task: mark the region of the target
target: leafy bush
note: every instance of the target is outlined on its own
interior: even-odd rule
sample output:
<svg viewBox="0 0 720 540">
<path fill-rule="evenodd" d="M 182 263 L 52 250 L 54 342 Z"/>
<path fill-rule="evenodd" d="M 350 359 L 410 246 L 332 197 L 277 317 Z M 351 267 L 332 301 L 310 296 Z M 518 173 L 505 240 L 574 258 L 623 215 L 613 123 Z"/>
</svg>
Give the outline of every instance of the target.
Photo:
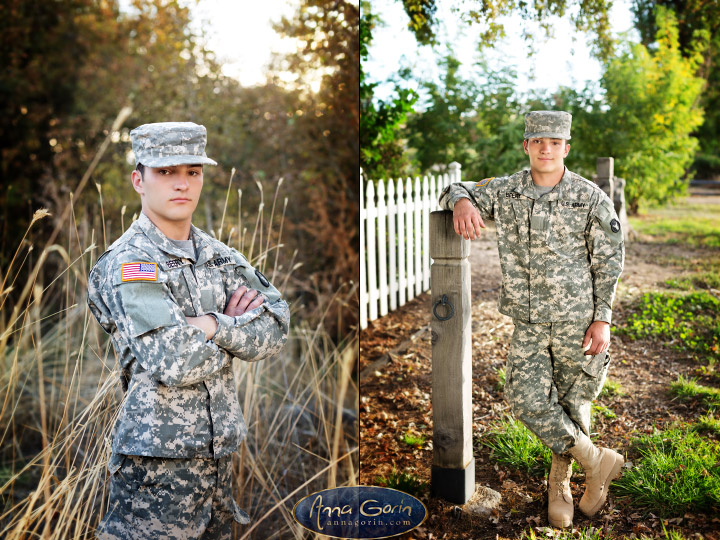
<svg viewBox="0 0 720 540">
<path fill-rule="evenodd" d="M 598 413 L 602 414 L 605 418 L 614 419 L 618 417 L 613 410 L 604 405 L 597 403 L 592 403 L 591 408 L 592 413 Z"/>
<path fill-rule="evenodd" d="M 422 447 L 427 439 L 422 435 L 416 435 L 410 432 L 406 432 L 403 437 L 403 441 L 408 445 L 411 446 Z"/>
<path fill-rule="evenodd" d="M 669 342 L 678 349 L 688 351 L 698 356 L 704 357 L 713 365 L 720 356 L 720 300 L 707 292 L 702 291 L 683 295 L 667 293 L 651 292 L 643 294 L 638 304 L 628 318 L 626 324 L 618 330 L 634 339 L 659 338 Z"/>
<path fill-rule="evenodd" d="M 621 383 L 612 379 L 607 378 L 605 382 L 602 390 L 599 396 L 600 398 L 614 396 L 622 396 L 626 394 L 622 388 Z"/>
</svg>

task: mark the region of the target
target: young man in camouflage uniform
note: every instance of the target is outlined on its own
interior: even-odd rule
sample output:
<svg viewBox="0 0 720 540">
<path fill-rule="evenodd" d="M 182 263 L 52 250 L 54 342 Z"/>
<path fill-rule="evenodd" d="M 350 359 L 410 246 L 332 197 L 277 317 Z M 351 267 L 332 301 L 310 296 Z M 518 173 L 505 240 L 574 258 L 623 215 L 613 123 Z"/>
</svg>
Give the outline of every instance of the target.
<svg viewBox="0 0 720 540">
<path fill-rule="evenodd" d="M 289 322 L 289 308 L 275 287 L 239 253 L 190 224 L 203 184 L 203 165 L 217 164 L 205 155 L 206 128 L 186 121 L 142 125 L 130 133 L 137 166 L 131 180 L 142 201 L 142 214 L 99 259 L 89 275 L 88 301 L 91 311 L 105 331 L 109 333 L 118 356 L 125 395 L 113 431 L 109 507 L 97 532 L 100 539 L 229 539 L 233 521 L 248 524 L 249 517 L 236 505 L 232 493 L 231 454 L 238 448 L 247 431 L 238 400 L 232 365 L 232 357 L 252 362 L 276 355 L 285 344 Z"/>
<path fill-rule="evenodd" d="M 573 506 L 570 488 L 572 456 L 583 466 L 586 478 L 586 490 L 579 504 L 580 510 L 588 516 L 594 516 L 604 504 L 611 481 L 620 474 L 624 458 L 613 450 L 595 447 L 589 438 L 591 403 L 602 389 L 608 371 L 611 311 L 617 282 L 623 268 L 624 244 L 619 221 L 610 198 L 594 184 L 565 168 L 564 159 L 569 153 L 571 114 L 557 111 L 533 111 L 525 117 L 524 149 L 530 160 L 530 168 L 506 177 L 452 184 L 440 197 L 441 208 L 453 211 L 455 232 L 467 239 L 473 240 L 485 226 L 483 219 L 492 219 L 496 222 L 498 246 L 503 278 L 498 311 L 513 318 L 515 327 L 508 356 L 504 394 L 514 413 L 553 453 L 548 492 L 548 516 L 550 524 L 557 527 L 572 526 Z"/>
</svg>

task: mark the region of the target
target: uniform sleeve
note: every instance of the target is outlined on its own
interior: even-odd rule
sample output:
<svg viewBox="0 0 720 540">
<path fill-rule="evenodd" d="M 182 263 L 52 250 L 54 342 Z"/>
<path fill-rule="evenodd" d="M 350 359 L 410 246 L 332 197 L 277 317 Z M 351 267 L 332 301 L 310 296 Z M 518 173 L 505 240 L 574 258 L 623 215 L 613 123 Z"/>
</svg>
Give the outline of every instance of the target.
<svg viewBox="0 0 720 540">
<path fill-rule="evenodd" d="M 591 271 L 593 278 L 593 288 L 595 308 L 593 320 L 611 323 L 612 306 L 619 277 L 622 272 L 624 263 L 624 246 L 623 235 L 619 220 L 612 204 L 608 198 L 603 198 L 591 218 L 588 235 L 588 244 L 591 257 Z"/>
<path fill-rule="evenodd" d="M 439 201 L 440 207 L 445 210 L 453 210 L 455 205 L 461 198 L 468 198 L 479 211 L 483 219 L 494 219 L 494 203 L 495 199 L 494 186 L 492 182 L 493 178 L 489 178 L 478 182 L 461 182 L 451 184 L 445 188 L 441 194 Z"/>
<path fill-rule="evenodd" d="M 218 330 L 211 340 L 237 358 L 246 361 L 256 361 L 272 357 L 282 350 L 288 336 L 290 317 L 288 304 L 282 299 L 280 293 L 261 272 L 252 267 L 242 254 L 233 249 L 235 261 L 235 272 L 239 279 L 225 284 L 228 302 L 234 291 L 241 285 L 240 277 L 251 288 L 259 291 L 265 296 L 265 302 L 260 306 L 239 316 L 232 317 L 218 312 L 210 312 L 218 321 Z"/>
<path fill-rule="evenodd" d="M 137 281 L 123 282 L 121 276 L 121 259 L 108 265 L 96 266 L 90 274 L 88 297 L 91 310 L 103 328 L 110 333 L 121 349 L 127 348 L 152 378 L 168 386 L 183 386 L 195 384 L 207 379 L 230 363 L 233 357 L 211 341 L 207 341 L 202 330 L 187 323 L 186 319 L 161 275 L 155 281 Z"/>
</svg>

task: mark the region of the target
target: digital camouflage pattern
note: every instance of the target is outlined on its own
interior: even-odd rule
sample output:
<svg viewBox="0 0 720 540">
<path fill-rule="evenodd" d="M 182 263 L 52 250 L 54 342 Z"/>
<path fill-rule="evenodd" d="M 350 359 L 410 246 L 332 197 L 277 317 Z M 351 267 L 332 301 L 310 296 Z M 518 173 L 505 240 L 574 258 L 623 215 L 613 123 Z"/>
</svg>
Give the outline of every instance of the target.
<svg viewBox="0 0 720 540">
<path fill-rule="evenodd" d="M 515 319 L 532 323 L 541 323 L 589 319 L 610 322 L 614 295 L 624 260 L 624 243 L 617 216 L 610 198 L 596 185 L 566 169 L 561 181 L 549 193 L 538 197 L 529 169 L 509 176 L 476 183 L 466 182 L 450 184 L 440 196 L 440 207 L 451 211 L 459 199 L 468 197 L 478 209 L 483 219 L 495 220 L 503 280 L 498 311 Z"/>
<path fill-rule="evenodd" d="M 165 122 L 141 125 L 130 132 L 132 147 L 136 164 L 140 163 L 149 167 L 164 167 L 178 165 L 204 164 L 217 165 L 215 161 L 206 156 L 205 151 L 207 136 L 205 127 L 191 122 Z"/>
<path fill-rule="evenodd" d="M 565 321 L 542 324 L 532 324 L 516 319 L 507 362 L 504 395 L 516 418 L 520 420 L 546 445 L 559 455 L 575 444 L 579 428 L 589 437 L 591 403 L 601 391 L 606 378 L 610 357 L 607 352 L 592 356 L 584 355 L 582 343 L 586 331 L 592 321 L 586 319 L 578 321 Z"/>
<path fill-rule="evenodd" d="M 113 502 L 104 517 L 96 535 L 102 540 L 120 539 L 127 540 L 230 540 L 233 520 L 244 525 L 251 520 L 235 503 L 232 492 L 231 456 L 227 456 L 218 460 L 208 458 L 178 459 L 155 458 L 139 456 L 122 456 L 111 468 L 110 498 Z"/>
<path fill-rule="evenodd" d="M 109 333 L 118 356 L 125 394 L 113 431 L 112 450 L 114 454 L 176 458 L 204 457 L 218 459 L 236 450 L 247 432 L 238 400 L 231 362 L 233 357 L 248 361 L 262 360 L 278 353 L 286 342 L 289 324 L 289 308 L 278 292 L 242 255 L 193 226 L 190 233 L 197 249 L 197 260 L 188 259 L 184 251 L 173 243 L 142 213 L 137 221 L 99 258 L 89 275 L 88 304 L 93 314 L 105 331 Z M 240 316 L 230 317 L 222 314 L 233 292 L 242 285 L 259 291 L 267 298 L 262 305 Z M 157 279 L 144 274 L 134 281 L 123 281 L 123 263 L 155 263 Z M 206 340 L 203 330 L 187 323 L 185 317 L 212 314 L 218 319 L 218 330 L 212 340 Z"/>
<path fill-rule="evenodd" d="M 585 333 L 593 321 L 611 321 L 612 304 L 624 260 L 624 245 L 618 219 L 611 201 L 599 187 L 565 168 L 562 180 L 549 192 L 538 196 L 529 169 L 506 177 L 451 184 L 441 193 L 440 206 L 451 211 L 460 198 L 469 198 L 484 219 L 495 220 L 503 280 L 498 311 L 513 318 L 515 326 L 506 369 L 505 397 L 516 416 L 554 452 L 561 454 L 574 445 L 579 429 L 589 435 L 590 403 L 602 389 L 610 360 L 608 352 L 593 356 L 583 355 L 582 343 Z"/>
<path fill-rule="evenodd" d="M 537 138 L 553 138 L 569 140 L 571 138 L 570 131 L 572 118 L 572 114 L 562 111 L 532 111 L 525 116 L 525 130 L 524 139 Z"/>
</svg>

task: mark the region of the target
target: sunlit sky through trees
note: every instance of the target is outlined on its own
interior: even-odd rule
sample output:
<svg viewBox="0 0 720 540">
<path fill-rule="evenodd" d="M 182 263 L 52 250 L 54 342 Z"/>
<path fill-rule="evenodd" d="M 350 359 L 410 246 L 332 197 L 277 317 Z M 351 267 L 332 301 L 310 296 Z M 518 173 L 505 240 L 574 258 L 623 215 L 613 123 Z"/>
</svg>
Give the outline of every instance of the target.
<svg viewBox="0 0 720 540">
<path fill-rule="evenodd" d="M 296 40 L 275 33 L 272 24 L 281 20 L 282 16 L 291 17 L 303 0 L 265 0 L 258 2 L 231 0 L 180 0 L 180 5 L 190 8 L 192 19 L 191 27 L 199 34 L 202 30 L 209 50 L 214 52 L 224 74 L 237 80 L 244 86 L 262 85 L 266 82 L 269 64 L 273 53 L 282 54 L 293 53 L 297 48 Z M 279 79 L 287 84 L 297 79 L 297 74 L 287 72 L 279 74 Z M 312 80 L 305 81 L 316 92 L 321 78 L 309 74 Z M 122 11 L 132 10 L 130 0 L 119 0 Z"/>
<path fill-rule="evenodd" d="M 586 36 L 575 30 L 568 16 L 555 20 L 553 37 L 547 40 L 537 24 L 525 22 L 517 15 L 504 19 L 507 37 L 482 53 L 494 69 L 513 68 L 517 73 L 519 85 L 518 94 L 533 90 L 554 90 L 561 86 L 568 86 L 578 89 L 583 88 L 587 80 L 598 81 L 602 73 L 601 65 L 592 55 Z M 420 47 L 407 26 L 407 16 L 398 0 L 371 0 L 372 9 L 386 24 L 375 27 L 368 61 L 365 65 L 366 72 L 373 82 L 382 82 L 395 75 L 401 66 L 411 67 L 413 77 L 405 86 L 417 89 L 421 81 L 430 79 L 439 82 L 441 74 L 438 59 L 449 52 L 464 64 L 460 72 L 464 76 L 468 76 L 472 66 L 479 56 L 477 49 L 477 34 L 472 27 L 460 22 L 459 15 L 451 11 L 450 6 L 470 4 L 445 0 L 438 0 L 437 18 L 440 22 L 437 32 L 439 44 L 434 52 L 430 46 Z M 611 23 L 615 35 L 630 31 L 630 39 L 637 40 L 637 34 L 633 27 L 629 0 L 617 0 L 611 11 Z M 386 100 L 393 91 L 393 84 L 382 84 L 375 89 L 375 98 Z M 534 43 L 522 38 L 523 30 L 539 37 Z"/>
<path fill-rule="evenodd" d="M 272 53 L 293 53 L 297 47 L 293 39 L 282 37 L 273 30 L 272 24 L 284 16 L 290 17 L 302 0 L 263 0 L 259 2 L 252 2 L 232 0 L 185 0 L 193 13 L 193 24 L 204 29 L 209 49 L 215 52 L 217 59 L 222 65 L 223 73 L 236 79 L 244 86 L 251 86 L 264 84 L 266 80 L 267 70 Z M 290 73 L 280 79 L 288 81 L 294 79 Z"/>
</svg>

